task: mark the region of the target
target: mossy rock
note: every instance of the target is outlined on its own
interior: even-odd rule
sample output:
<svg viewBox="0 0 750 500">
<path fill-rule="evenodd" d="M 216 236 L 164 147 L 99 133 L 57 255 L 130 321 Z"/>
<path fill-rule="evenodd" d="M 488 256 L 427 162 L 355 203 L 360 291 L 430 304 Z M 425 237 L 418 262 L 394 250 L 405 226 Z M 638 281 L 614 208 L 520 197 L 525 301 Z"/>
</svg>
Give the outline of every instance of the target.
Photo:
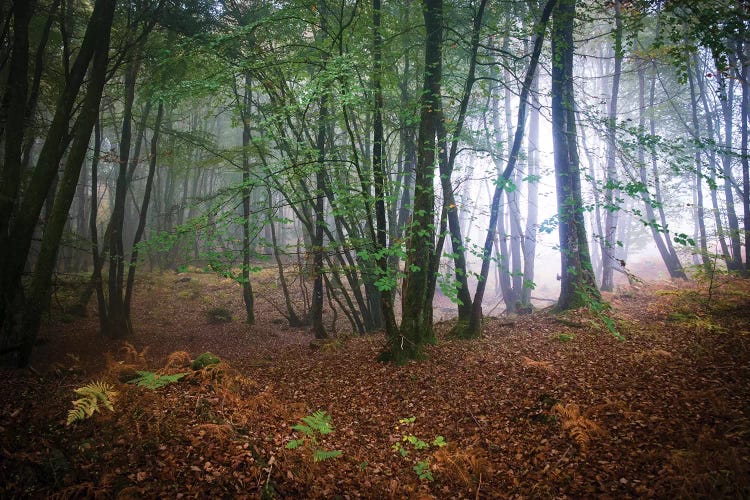
<svg viewBox="0 0 750 500">
<path fill-rule="evenodd" d="M 194 370 L 200 370 L 210 365 L 219 364 L 220 360 L 217 356 L 209 352 L 205 352 L 197 357 L 191 364 L 191 368 Z"/>
</svg>

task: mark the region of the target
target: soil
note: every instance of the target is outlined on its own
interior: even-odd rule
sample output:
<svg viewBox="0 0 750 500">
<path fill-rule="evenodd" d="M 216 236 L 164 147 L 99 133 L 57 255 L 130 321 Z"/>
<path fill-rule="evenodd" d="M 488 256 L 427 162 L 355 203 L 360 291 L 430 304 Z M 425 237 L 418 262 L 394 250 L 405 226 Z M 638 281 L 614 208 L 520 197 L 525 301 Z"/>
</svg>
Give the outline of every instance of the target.
<svg viewBox="0 0 750 500">
<path fill-rule="evenodd" d="M 274 273 L 266 270 L 253 280 L 256 294 L 256 324 L 244 323 L 240 289 L 232 281 L 197 272 L 144 275 L 138 282 L 133 312 L 134 337 L 125 343 L 100 337 L 94 308 L 83 319 L 64 312 L 76 291 L 62 281 L 29 370 L 1 372 L 4 382 L 0 398 L 0 497 L 111 498 L 335 498 L 521 498 L 750 497 L 750 282 L 728 277 L 713 282 L 638 284 L 604 296 L 613 309 L 601 311 L 578 310 L 559 316 L 544 308 L 530 315 L 487 318 L 479 340 L 464 341 L 448 338 L 451 320 L 436 324 L 440 344 L 426 348 L 426 359 L 403 366 L 382 365 L 375 360 L 384 342 L 383 333 L 353 336 L 344 314 L 327 315 L 332 339 L 315 343 L 309 329 L 288 327 Z M 78 388 L 104 381 L 113 392 L 110 412 L 102 400 L 93 416 L 66 424 Z M 140 371 L 161 375 L 186 374 L 156 390 L 129 383 Z M 222 362 L 194 371 L 188 364 L 205 351 L 218 356 Z"/>
</svg>

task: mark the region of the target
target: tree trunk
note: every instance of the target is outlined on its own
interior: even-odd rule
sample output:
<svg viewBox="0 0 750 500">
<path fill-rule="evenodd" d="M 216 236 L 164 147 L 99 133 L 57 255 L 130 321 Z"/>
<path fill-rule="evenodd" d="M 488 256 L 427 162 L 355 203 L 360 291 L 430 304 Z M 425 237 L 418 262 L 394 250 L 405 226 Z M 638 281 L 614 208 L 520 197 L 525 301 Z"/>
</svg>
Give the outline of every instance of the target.
<svg viewBox="0 0 750 500">
<path fill-rule="evenodd" d="M 430 271 L 436 258 L 435 253 L 434 199 L 433 178 L 436 160 L 435 151 L 440 89 L 442 76 L 442 33 L 443 7 L 442 0 L 425 0 L 422 6 L 426 32 L 424 78 L 417 148 L 417 163 L 415 175 L 414 211 L 411 226 L 408 231 L 406 274 L 403 298 L 403 311 L 400 335 L 387 337 L 385 349 L 379 359 L 400 364 L 422 356 L 422 345 L 435 342 L 431 321 L 432 293 L 429 289 L 431 281 Z"/>
<path fill-rule="evenodd" d="M 67 157 L 62 177 L 50 218 L 45 228 L 40 251 L 29 288 L 20 335 L 20 350 L 18 358 L 18 367 L 28 366 L 36 338 L 42 315 L 49 302 L 49 292 L 61 236 L 67 220 L 69 211 L 89 144 L 92 130 L 96 121 L 103 88 L 106 80 L 110 32 L 115 4 L 114 0 L 96 2 L 100 10 L 94 14 L 99 25 L 99 36 L 96 40 L 96 50 L 94 54 L 86 93 L 74 128 L 75 132 L 70 150 Z"/>
<path fill-rule="evenodd" d="M 10 318 L 12 309 L 17 302 L 16 294 L 21 290 L 21 275 L 26 265 L 35 229 L 41 212 L 57 174 L 60 161 L 70 140 L 70 119 L 90 62 L 104 36 L 108 36 L 110 23 L 102 23 L 111 7 L 111 0 L 97 0 L 73 65 L 68 73 L 64 87 L 57 101 L 53 117 L 37 161 L 22 199 L 16 201 L 14 210 L 15 216 L 12 224 L 5 222 L 8 232 L 0 234 L 0 269 L 4 270 L 0 278 L 0 323 L 5 330 L 5 320 Z"/>
<path fill-rule="evenodd" d="M 695 199 L 696 211 L 694 216 L 697 230 L 697 241 L 700 252 L 700 258 L 704 271 L 708 274 L 712 273 L 712 267 L 711 258 L 708 251 L 704 209 L 702 162 L 701 152 L 698 144 L 694 144 L 694 151 L 695 179 Z M 691 57 L 688 53 L 687 58 L 687 72 L 690 94 L 692 126 L 693 128 L 692 133 L 695 140 L 699 141 L 701 136 L 700 125 L 698 119 L 698 105 L 695 84 L 695 77 Z"/>
<path fill-rule="evenodd" d="M 671 278 L 676 279 L 688 279 L 678 257 L 671 243 L 667 227 L 663 227 L 657 222 L 654 210 L 654 205 L 663 206 L 660 194 L 658 176 L 654 180 L 656 187 L 653 197 L 646 191 L 641 193 L 648 223 L 651 233 L 660 255 Z M 645 134 L 645 112 L 646 108 L 645 101 L 645 70 L 642 66 L 638 71 L 639 90 L 639 130 Z M 648 184 L 644 146 L 638 146 L 639 179 L 645 188 Z M 651 134 L 654 135 L 655 128 L 652 116 Z M 650 97 L 650 108 L 653 109 L 653 92 Z M 654 165 L 654 174 L 656 170 Z"/>
<path fill-rule="evenodd" d="M 135 87 L 139 64 L 138 59 L 134 58 L 130 61 L 126 70 L 124 86 L 125 91 L 123 117 L 121 132 L 114 206 L 112 210 L 111 221 L 112 226 L 109 243 L 108 312 L 106 323 L 106 335 L 112 338 L 119 339 L 128 337 L 133 334 L 132 327 L 124 302 L 124 288 L 125 278 L 124 265 L 125 261 L 124 246 L 124 230 L 126 206 L 126 198 L 129 177 L 128 170 L 132 137 L 132 112 L 135 95 Z"/>
<path fill-rule="evenodd" d="M 505 169 L 495 183 L 495 187 L 490 208 L 490 220 L 484 244 L 481 270 L 472 306 L 472 313 L 465 337 L 478 337 L 481 333 L 481 323 L 483 318 L 482 305 L 490 264 L 490 258 L 498 221 L 498 213 L 503 191 L 516 166 L 524 134 L 527 115 L 526 110 L 528 103 L 529 94 L 539 60 L 546 30 L 546 26 L 557 0 L 548 0 L 544 6 L 534 31 L 537 35 L 534 40 L 533 49 L 525 77 L 522 84 L 517 117 L 517 124 L 514 136 L 514 140 L 509 153 L 508 162 Z"/>
<path fill-rule="evenodd" d="M 730 271 L 740 272 L 743 270 L 742 249 L 740 234 L 739 223 L 735 207 L 734 194 L 732 188 L 733 179 L 732 168 L 732 157 L 731 152 L 733 141 L 734 82 L 724 76 L 724 68 L 719 68 L 719 62 L 716 61 L 717 70 L 716 75 L 719 92 L 719 99 L 722 111 L 724 130 L 723 150 L 721 154 L 722 167 L 723 187 L 727 216 L 727 221 L 730 245 L 731 257 L 728 267 Z"/>
<path fill-rule="evenodd" d="M 575 107 L 572 69 L 574 49 L 573 31 L 575 16 L 575 0 L 560 0 L 553 16 L 552 39 L 552 129 L 557 197 L 561 259 L 561 291 L 557 306 L 558 310 L 574 309 L 600 300 L 590 259 L 583 213 L 575 115 Z"/>
<path fill-rule="evenodd" d="M 384 135 L 382 114 L 384 105 L 381 81 L 382 61 L 382 48 L 383 42 L 381 32 L 381 0 L 372 0 L 373 16 L 373 68 L 372 81 L 374 104 L 373 129 L 373 148 L 372 152 L 373 180 L 375 195 L 375 203 L 377 240 L 375 245 L 379 255 L 378 261 L 379 273 L 382 280 L 389 276 L 387 248 L 388 244 L 387 238 L 388 232 L 386 213 L 385 187 L 387 176 L 384 160 Z M 380 286 L 383 319 L 387 338 L 395 337 L 398 333 L 393 304 L 394 287 Z"/>
<path fill-rule="evenodd" d="M 250 165 L 249 150 L 251 139 L 250 117 L 251 97 L 251 75 L 247 71 L 245 78 L 243 101 L 241 108 L 241 115 L 243 127 L 242 140 L 242 182 L 242 213 L 242 256 L 243 260 L 242 269 L 242 292 L 246 315 L 246 322 L 251 325 L 255 323 L 254 310 L 254 299 L 252 287 L 250 280 L 250 246 L 251 242 L 250 227 L 250 201 L 252 190 L 250 183 Z"/>
<path fill-rule="evenodd" d="M 531 292 L 534 287 L 536 242 L 538 219 L 538 187 L 540 172 L 539 149 L 539 127 L 540 119 L 539 104 L 537 96 L 539 89 L 539 78 L 535 75 L 532 85 L 532 104 L 529 119 L 528 146 L 527 199 L 527 215 L 523 246 L 523 259 L 524 263 L 523 278 L 523 287 L 521 293 L 521 307 L 524 312 L 530 310 L 531 304 Z"/>
<path fill-rule="evenodd" d="M 602 273 L 601 290 L 609 292 L 614 290 L 614 270 L 618 263 L 617 252 L 618 242 L 616 236 L 620 208 L 617 202 L 620 192 L 617 186 L 619 182 L 616 164 L 617 138 L 617 108 L 623 55 L 621 5 L 620 0 L 614 0 L 615 31 L 614 36 L 614 68 L 606 127 L 607 132 L 606 167 L 604 202 L 606 211 L 602 252 Z"/>
<path fill-rule="evenodd" d="M 138 245 L 144 233 L 146 224 L 154 177 L 157 161 L 157 154 L 159 137 L 164 111 L 163 103 L 160 102 L 158 108 L 151 141 L 150 150 L 149 167 L 139 217 L 138 225 L 134 235 L 126 286 L 124 302 L 124 311 L 126 316 L 130 319 L 130 314 L 136 268 L 138 264 L 139 249 Z"/>
</svg>

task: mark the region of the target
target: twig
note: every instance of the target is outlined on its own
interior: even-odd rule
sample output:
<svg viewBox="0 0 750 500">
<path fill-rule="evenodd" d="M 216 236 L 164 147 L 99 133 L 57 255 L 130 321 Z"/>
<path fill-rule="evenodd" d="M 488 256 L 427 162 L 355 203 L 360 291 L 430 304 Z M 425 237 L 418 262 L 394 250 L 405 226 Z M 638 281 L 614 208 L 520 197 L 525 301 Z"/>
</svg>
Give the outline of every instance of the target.
<svg viewBox="0 0 750 500">
<path fill-rule="evenodd" d="M 479 427 L 483 429 L 483 427 L 481 423 L 477 420 L 471 411 L 472 410 L 468 410 L 468 411 L 470 415 L 474 421 Z"/>
<path fill-rule="evenodd" d="M 570 444 L 559 460 L 556 462 L 555 467 L 556 468 L 565 458 L 572 447 Z"/>
</svg>

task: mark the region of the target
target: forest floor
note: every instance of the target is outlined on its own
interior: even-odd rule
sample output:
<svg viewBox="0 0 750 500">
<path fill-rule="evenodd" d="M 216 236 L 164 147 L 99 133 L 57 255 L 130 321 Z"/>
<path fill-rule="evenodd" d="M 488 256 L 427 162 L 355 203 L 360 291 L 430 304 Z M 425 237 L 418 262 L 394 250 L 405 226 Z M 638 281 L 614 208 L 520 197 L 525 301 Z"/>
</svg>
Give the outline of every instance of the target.
<svg viewBox="0 0 750 500">
<path fill-rule="evenodd" d="M 276 305 L 281 303 L 271 273 L 257 281 L 257 324 L 244 324 L 238 285 L 206 273 L 144 275 L 139 281 L 133 310 L 136 335 L 127 345 L 99 338 L 96 311 L 81 319 L 65 313 L 65 287 L 60 288 L 30 370 L 0 372 L 0 497 L 112 498 L 275 498 L 519 498 L 750 497 L 750 281 L 733 278 L 685 285 L 670 283 L 642 284 L 605 295 L 623 341 L 614 337 L 594 313 L 579 310 L 560 317 L 545 309 L 526 316 L 487 318 L 481 340 L 463 341 L 447 338 L 450 320 L 436 325 L 440 344 L 426 348 L 427 360 L 402 366 L 383 365 L 374 360 L 383 345 L 382 333 L 355 338 L 341 333 L 326 343 L 313 343 L 309 329 L 288 327 Z M 102 407 L 90 418 L 65 425 L 76 389 L 95 381 L 107 381 L 116 391 L 110 411 Z M 163 374 L 187 373 L 181 380 L 155 390 L 121 382 L 134 378 L 138 369 Z M 193 371 L 188 364 L 206 350 L 220 357 L 221 363 Z M 231 310 L 235 320 L 223 323 L 206 315 L 213 306 Z M 306 417 L 307 427 L 292 428 Z"/>
</svg>

